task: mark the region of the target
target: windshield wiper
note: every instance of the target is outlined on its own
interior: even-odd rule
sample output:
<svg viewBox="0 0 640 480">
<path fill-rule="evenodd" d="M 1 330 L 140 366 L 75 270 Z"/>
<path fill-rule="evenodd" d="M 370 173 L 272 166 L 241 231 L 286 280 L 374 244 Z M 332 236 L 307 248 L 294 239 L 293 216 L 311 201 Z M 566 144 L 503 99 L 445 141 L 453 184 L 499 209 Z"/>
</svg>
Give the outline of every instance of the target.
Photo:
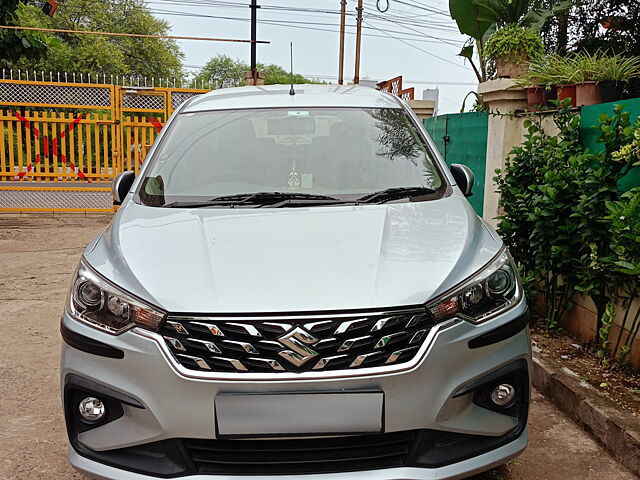
<svg viewBox="0 0 640 480">
<path fill-rule="evenodd" d="M 436 193 L 436 190 L 426 187 L 393 187 L 363 196 L 356 200 L 356 203 L 383 203 L 388 201 L 432 194 Z"/>
<path fill-rule="evenodd" d="M 233 208 L 240 205 L 280 206 L 280 203 L 296 201 L 331 203 L 341 202 L 337 198 L 325 195 L 314 194 L 302 192 L 258 192 L 254 193 L 233 194 L 215 197 L 211 199 L 203 201 L 177 201 L 163 205 L 163 207 L 170 208 L 198 208 L 212 206 L 226 206 Z"/>
</svg>

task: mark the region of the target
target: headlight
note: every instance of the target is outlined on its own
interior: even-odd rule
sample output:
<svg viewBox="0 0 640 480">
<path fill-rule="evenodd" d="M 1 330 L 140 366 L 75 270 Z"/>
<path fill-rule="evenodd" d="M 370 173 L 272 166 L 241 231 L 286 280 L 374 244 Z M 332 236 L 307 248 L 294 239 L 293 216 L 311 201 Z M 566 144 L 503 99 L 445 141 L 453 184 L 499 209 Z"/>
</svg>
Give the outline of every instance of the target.
<svg viewBox="0 0 640 480">
<path fill-rule="evenodd" d="M 516 305 L 522 296 L 522 290 L 516 268 L 507 250 L 503 249 L 487 266 L 469 279 L 427 304 L 428 308 L 436 321 L 440 322 L 453 317 L 461 318 L 474 323 L 480 323 Z"/>
<path fill-rule="evenodd" d="M 151 306 L 136 298 L 101 277 L 82 260 L 81 260 L 72 285 L 68 303 L 68 310 L 71 315 L 109 333 L 117 335 L 134 326 L 138 326 L 148 329 L 157 330 L 165 315 L 163 311 Z"/>
</svg>

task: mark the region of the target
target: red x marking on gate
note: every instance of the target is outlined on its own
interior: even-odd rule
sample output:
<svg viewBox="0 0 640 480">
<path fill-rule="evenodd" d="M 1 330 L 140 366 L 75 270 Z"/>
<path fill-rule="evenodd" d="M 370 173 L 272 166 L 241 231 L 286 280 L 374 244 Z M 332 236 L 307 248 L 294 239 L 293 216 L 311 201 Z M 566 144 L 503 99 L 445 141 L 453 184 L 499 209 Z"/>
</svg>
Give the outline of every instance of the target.
<svg viewBox="0 0 640 480">
<path fill-rule="evenodd" d="M 161 124 L 158 118 L 157 122 L 154 117 L 150 117 L 152 118 L 149 118 L 149 122 L 155 127 L 158 133 L 160 132 L 163 126 L 162 123 Z"/>
<path fill-rule="evenodd" d="M 43 136 L 43 144 L 44 156 L 53 158 L 55 156 L 59 157 L 65 167 L 67 163 L 67 157 L 63 153 L 59 152 L 58 145 L 58 140 L 63 138 L 79 124 L 83 117 L 83 114 L 80 114 L 59 133 L 58 137 L 52 138 L 51 145 L 47 136 Z M 31 130 L 36 139 L 40 139 L 40 132 L 32 124 L 29 120 L 16 111 L 15 115 L 18 120 L 24 123 L 27 128 Z M 81 169 L 77 168 L 73 162 L 69 162 L 69 165 L 80 178 L 87 179 L 87 183 L 91 183 L 91 179 L 87 178 Z M 28 163 L 26 172 L 19 172 L 17 176 L 21 179 L 26 175 L 31 172 L 33 168 L 33 163 Z M 35 164 L 38 165 L 41 161 L 40 153 L 35 156 Z"/>
</svg>

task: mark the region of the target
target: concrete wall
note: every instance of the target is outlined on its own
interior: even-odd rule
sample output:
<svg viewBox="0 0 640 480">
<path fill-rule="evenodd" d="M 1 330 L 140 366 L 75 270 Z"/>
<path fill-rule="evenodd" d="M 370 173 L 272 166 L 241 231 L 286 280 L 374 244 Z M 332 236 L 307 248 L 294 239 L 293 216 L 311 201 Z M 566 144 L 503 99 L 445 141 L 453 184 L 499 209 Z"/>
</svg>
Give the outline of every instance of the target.
<svg viewBox="0 0 640 480">
<path fill-rule="evenodd" d="M 436 102 L 432 100 L 408 100 L 407 103 L 412 110 L 413 110 L 422 122 L 426 118 L 433 117 L 436 107 Z"/>
<path fill-rule="evenodd" d="M 597 327 L 597 317 L 595 305 L 589 297 L 583 296 L 577 296 L 574 300 L 575 302 L 573 308 L 566 313 L 561 320 L 562 327 L 583 341 L 590 341 L 597 337 L 596 325 Z M 616 307 L 617 313 L 609 335 L 609 339 L 612 343 L 612 349 L 616 342 L 619 334 L 622 328 L 622 337 L 620 345 L 624 345 L 633 323 L 634 317 L 640 306 L 640 300 L 636 299 L 632 305 L 624 327 L 622 326 L 624 317 L 625 307 L 621 302 L 617 302 Z M 640 368 L 640 335 L 633 341 L 631 352 L 627 358 L 635 368 Z"/>
</svg>

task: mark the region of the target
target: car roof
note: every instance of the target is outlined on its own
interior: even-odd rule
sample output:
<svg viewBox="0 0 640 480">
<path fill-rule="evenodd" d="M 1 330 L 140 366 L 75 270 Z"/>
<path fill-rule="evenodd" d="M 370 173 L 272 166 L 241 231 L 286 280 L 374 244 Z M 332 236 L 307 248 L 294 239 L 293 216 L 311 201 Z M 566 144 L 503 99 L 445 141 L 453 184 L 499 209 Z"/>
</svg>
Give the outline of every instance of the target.
<svg viewBox="0 0 640 480">
<path fill-rule="evenodd" d="M 291 85 L 249 86 L 215 90 L 196 98 L 188 103 L 181 113 L 218 110 L 265 108 L 312 107 L 326 107 L 401 108 L 397 99 L 390 94 L 367 87 L 356 86 L 303 84 L 294 86 L 295 95 L 290 95 Z"/>
</svg>

